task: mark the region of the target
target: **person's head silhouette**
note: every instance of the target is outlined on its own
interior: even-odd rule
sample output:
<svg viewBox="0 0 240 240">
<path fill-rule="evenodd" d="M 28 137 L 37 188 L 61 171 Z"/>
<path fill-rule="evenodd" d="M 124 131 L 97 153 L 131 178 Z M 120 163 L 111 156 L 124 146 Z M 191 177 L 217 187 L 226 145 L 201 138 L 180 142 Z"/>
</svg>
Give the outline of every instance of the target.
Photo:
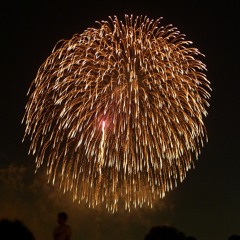
<svg viewBox="0 0 240 240">
<path fill-rule="evenodd" d="M 65 212 L 61 212 L 59 213 L 58 214 L 58 221 L 59 225 L 61 225 L 65 224 L 68 218 L 68 216 Z"/>
</svg>

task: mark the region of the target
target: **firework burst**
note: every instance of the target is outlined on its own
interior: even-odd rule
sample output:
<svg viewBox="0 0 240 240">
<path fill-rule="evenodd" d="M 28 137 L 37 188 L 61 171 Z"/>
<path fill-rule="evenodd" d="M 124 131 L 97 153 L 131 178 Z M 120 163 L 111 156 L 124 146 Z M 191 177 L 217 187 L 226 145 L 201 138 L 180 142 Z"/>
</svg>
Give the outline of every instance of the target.
<svg viewBox="0 0 240 240">
<path fill-rule="evenodd" d="M 191 43 L 172 25 L 160 26 L 160 19 L 152 20 L 145 16 L 134 17 L 125 15 L 125 21 L 119 21 L 116 16 L 106 21 L 97 22 L 99 28 L 89 28 L 81 34 L 76 34 L 69 40 L 61 40 L 53 50 L 51 54 L 41 66 L 29 90 L 29 100 L 27 104 L 24 119 L 26 126 L 25 136 L 30 135 L 31 142 L 29 153 L 36 155 L 36 170 L 46 161 L 49 181 L 59 180 L 61 189 L 73 192 L 73 200 L 84 201 L 91 207 L 104 203 L 109 211 L 117 211 L 119 201 L 123 201 L 127 210 L 133 207 L 141 207 L 145 204 L 151 206 L 155 200 L 163 198 L 166 192 L 177 186 L 178 182 L 182 182 L 186 176 L 187 171 L 192 168 L 204 144 L 207 140 L 207 135 L 203 120 L 207 114 L 208 100 L 210 96 L 210 84 L 205 75 L 206 66 L 195 57 L 203 55 L 196 48 L 190 47 Z"/>
</svg>

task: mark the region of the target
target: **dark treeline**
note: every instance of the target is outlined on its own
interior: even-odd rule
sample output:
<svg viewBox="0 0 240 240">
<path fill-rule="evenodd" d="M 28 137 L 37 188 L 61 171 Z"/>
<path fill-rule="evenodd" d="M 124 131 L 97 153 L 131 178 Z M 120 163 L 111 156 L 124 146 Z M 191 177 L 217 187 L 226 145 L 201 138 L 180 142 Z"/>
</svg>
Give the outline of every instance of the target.
<svg viewBox="0 0 240 240">
<path fill-rule="evenodd" d="M 19 220 L 0 219 L 0 224 L 1 240 L 13 240 L 18 239 L 31 240 L 35 240 L 34 234 L 32 233 L 30 229 L 26 226 Z M 144 237 L 143 235 L 143 240 L 196 240 L 198 239 L 193 236 L 188 236 L 183 232 L 174 227 L 170 226 L 166 226 L 162 225 L 164 226 L 154 226 L 149 229 L 149 230 Z M 240 240 L 240 235 L 237 235 L 233 234 L 227 239 L 225 240 Z M 53 234 L 53 239 L 57 239 L 54 236 Z M 66 239 L 71 240 L 69 237 Z M 64 219 L 65 223 L 66 219 Z"/>
</svg>

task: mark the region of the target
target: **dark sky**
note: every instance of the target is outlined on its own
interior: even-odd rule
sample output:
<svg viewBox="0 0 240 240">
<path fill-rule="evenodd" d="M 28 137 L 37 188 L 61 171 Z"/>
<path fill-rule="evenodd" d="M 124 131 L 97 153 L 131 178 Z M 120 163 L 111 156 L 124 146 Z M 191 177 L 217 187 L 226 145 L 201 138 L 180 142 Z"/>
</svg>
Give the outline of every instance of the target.
<svg viewBox="0 0 240 240">
<path fill-rule="evenodd" d="M 209 1 L 117 1 L 69 1 L 7 1 L 1 7 L 1 121 L 0 168 L 0 218 L 20 219 L 31 229 L 37 240 L 51 239 L 51 231 L 55 224 L 56 212 L 63 210 L 69 212 L 69 222 L 73 228 L 74 235 L 73 240 L 82 239 L 128 239 L 136 240 L 142 239 L 151 226 L 156 225 L 168 224 L 176 227 L 188 235 L 193 235 L 199 240 L 226 240 L 232 234 L 240 234 L 240 187 L 239 172 L 240 168 L 239 113 L 239 95 L 240 79 L 236 72 L 239 65 L 239 14 L 240 6 L 239 1 L 220 1 L 209 5 Z M 86 28 L 94 26 L 96 20 L 108 20 L 108 16 L 116 15 L 121 17 L 125 14 L 144 15 L 154 19 L 163 17 L 162 24 L 166 25 L 171 23 L 186 35 L 186 39 L 193 41 L 193 45 L 205 55 L 204 62 L 207 66 L 207 76 L 213 90 L 211 94 L 209 113 L 205 121 L 209 137 L 209 141 L 204 147 L 195 169 L 188 172 L 187 177 L 177 188 L 167 194 L 165 198 L 156 203 L 153 209 L 143 209 L 135 210 L 130 213 L 122 211 L 115 214 L 110 214 L 101 209 L 95 210 L 72 203 L 71 198 L 68 194 L 64 195 L 57 189 L 46 183 L 44 167 L 34 175 L 35 164 L 34 158 L 28 155 L 29 141 L 22 143 L 24 132 L 24 127 L 21 123 L 27 98 L 27 91 L 39 67 L 50 54 L 52 49 L 58 40 L 71 38 L 73 34 L 83 32 Z"/>
</svg>

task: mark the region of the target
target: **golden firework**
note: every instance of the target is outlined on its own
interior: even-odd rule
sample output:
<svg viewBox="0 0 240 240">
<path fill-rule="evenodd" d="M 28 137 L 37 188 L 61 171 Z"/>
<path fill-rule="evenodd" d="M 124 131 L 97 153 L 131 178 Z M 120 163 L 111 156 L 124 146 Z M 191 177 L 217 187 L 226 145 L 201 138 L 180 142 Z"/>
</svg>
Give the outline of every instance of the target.
<svg viewBox="0 0 240 240">
<path fill-rule="evenodd" d="M 166 192 L 172 189 L 186 177 L 186 173 L 194 164 L 207 138 L 206 130 L 204 126 L 203 118 L 207 115 L 208 100 L 210 96 L 210 84 L 205 75 L 206 67 L 197 57 L 202 55 L 197 48 L 189 47 L 192 43 L 172 25 L 160 26 L 160 18 L 156 20 L 151 20 L 146 16 L 139 16 L 135 17 L 126 15 L 124 22 L 118 20 L 116 16 L 107 21 L 98 22 L 98 28 L 89 28 L 81 34 L 76 34 L 69 40 L 63 40 L 58 43 L 50 55 L 40 67 L 30 89 L 30 96 L 27 104 L 24 119 L 26 126 L 25 136 L 30 134 L 31 142 L 29 152 L 36 156 L 36 170 L 47 160 L 47 172 L 49 179 L 54 183 L 56 179 L 60 180 L 60 187 L 73 193 L 73 200 L 86 201 L 91 208 L 103 203 L 109 211 L 116 211 L 120 200 L 123 201 L 127 210 L 133 207 L 141 207 L 145 204 L 152 206 L 154 200 L 164 197 Z"/>
</svg>

